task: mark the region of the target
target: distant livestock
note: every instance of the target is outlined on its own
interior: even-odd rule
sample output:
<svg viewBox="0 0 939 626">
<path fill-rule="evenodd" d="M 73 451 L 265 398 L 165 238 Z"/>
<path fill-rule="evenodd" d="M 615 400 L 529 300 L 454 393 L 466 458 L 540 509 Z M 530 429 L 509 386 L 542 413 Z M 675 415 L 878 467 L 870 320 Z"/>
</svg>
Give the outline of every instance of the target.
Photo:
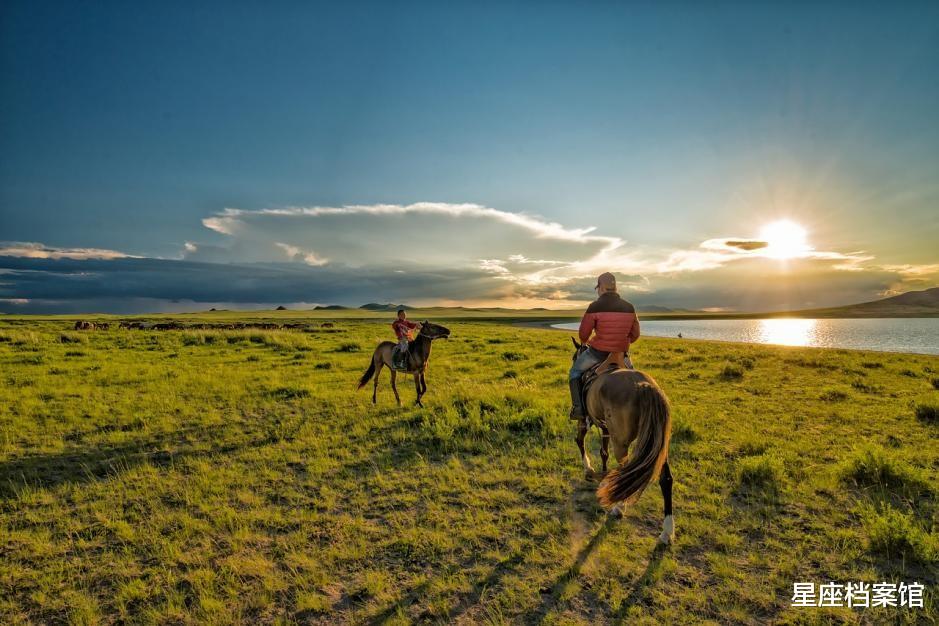
<svg viewBox="0 0 939 626">
<path fill-rule="evenodd" d="M 271 322 L 246 322 L 224 323 L 184 323 L 176 321 L 162 322 L 157 323 L 141 321 L 125 321 L 118 323 L 119 329 L 167 331 L 176 330 L 271 330 L 302 330 L 310 332 L 315 332 L 313 324 L 295 322 L 282 324 Z M 323 328 L 334 328 L 334 323 L 325 322 L 319 325 Z M 90 328 L 83 325 L 82 329 L 94 329 L 96 325 L 89 322 L 80 322 L 86 324 L 91 324 Z M 96 328 L 107 328 L 107 326 L 99 323 Z M 79 329 L 78 322 L 75 329 Z"/>
<path fill-rule="evenodd" d="M 75 321 L 74 330 L 107 330 L 110 328 L 110 324 L 106 322 L 92 322 L 84 320 Z"/>
</svg>

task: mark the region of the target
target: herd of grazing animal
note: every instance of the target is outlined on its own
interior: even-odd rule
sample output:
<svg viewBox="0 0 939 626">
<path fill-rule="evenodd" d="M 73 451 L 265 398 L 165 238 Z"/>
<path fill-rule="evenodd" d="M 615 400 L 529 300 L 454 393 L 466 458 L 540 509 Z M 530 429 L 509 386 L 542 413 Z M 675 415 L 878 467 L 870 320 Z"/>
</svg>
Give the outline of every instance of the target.
<svg viewBox="0 0 939 626">
<path fill-rule="evenodd" d="M 222 324 L 200 323 L 190 323 L 186 324 L 174 321 L 168 322 L 154 323 L 143 321 L 121 321 L 117 324 L 119 329 L 165 331 L 172 330 L 305 330 L 317 328 L 315 324 L 297 323 L 288 323 L 282 324 L 266 322 L 232 323 Z M 106 330 L 110 329 L 110 323 L 79 320 L 74 323 L 74 329 L 83 331 Z M 322 322 L 318 328 L 327 329 L 335 327 L 332 322 Z"/>
</svg>

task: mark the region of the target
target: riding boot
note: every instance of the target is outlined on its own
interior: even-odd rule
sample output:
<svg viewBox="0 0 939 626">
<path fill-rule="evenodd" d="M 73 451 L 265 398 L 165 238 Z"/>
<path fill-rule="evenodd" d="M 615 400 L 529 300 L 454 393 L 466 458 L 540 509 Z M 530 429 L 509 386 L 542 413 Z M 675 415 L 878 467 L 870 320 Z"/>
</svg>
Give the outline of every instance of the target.
<svg viewBox="0 0 939 626">
<path fill-rule="evenodd" d="M 575 421 L 580 421 L 584 419 L 584 410 L 582 405 L 581 382 L 580 378 L 569 379 L 569 385 L 572 402 L 572 409 L 570 413 L 570 420 Z"/>
</svg>

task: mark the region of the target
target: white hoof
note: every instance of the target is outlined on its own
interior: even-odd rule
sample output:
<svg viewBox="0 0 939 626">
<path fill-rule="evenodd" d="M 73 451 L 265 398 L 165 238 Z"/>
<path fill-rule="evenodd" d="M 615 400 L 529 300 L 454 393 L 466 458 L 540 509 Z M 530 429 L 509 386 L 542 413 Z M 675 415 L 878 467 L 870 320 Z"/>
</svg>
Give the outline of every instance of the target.
<svg viewBox="0 0 939 626">
<path fill-rule="evenodd" d="M 611 517 L 618 519 L 623 517 L 624 514 L 620 505 L 616 505 L 610 509 L 608 513 Z"/>
<path fill-rule="evenodd" d="M 667 515 L 663 523 L 663 530 L 658 539 L 658 543 L 667 545 L 670 544 L 674 541 L 675 534 L 674 527 L 673 515 Z"/>
</svg>

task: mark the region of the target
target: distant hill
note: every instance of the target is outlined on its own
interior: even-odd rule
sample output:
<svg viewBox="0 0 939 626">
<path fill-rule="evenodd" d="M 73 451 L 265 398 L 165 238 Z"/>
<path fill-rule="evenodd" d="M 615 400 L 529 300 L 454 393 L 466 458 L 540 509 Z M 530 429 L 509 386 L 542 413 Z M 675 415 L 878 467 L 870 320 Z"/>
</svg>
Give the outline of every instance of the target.
<svg viewBox="0 0 939 626">
<path fill-rule="evenodd" d="M 939 308 L 939 287 L 935 287 L 924 290 L 908 292 L 877 301 L 855 305 L 860 306 L 890 304 L 906 306 L 922 306 L 934 308 Z"/>
<path fill-rule="evenodd" d="M 346 310 L 349 308 L 344 306 L 338 305 L 327 305 L 323 306 L 317 306 L 313 308 L 316 310 Z"/>
<path fill-rule="evenodd" d="M 939 317 L 939 287 L 933 287 L 925 290 L 908 292 L 879 300 L 831 308 L 791 312 L 795 314 L 804 317 L 812 316 L 829 317 Z"/>
<path fill-rule="evenodd" d="M 359 309 L 374 311 L 396 311 L 402 308 L 407 309 L 414 308 L 403 304 L 398 305 L 389 303 L 388 304 L 372 303 L 361 305 Z"/>
</svg>

